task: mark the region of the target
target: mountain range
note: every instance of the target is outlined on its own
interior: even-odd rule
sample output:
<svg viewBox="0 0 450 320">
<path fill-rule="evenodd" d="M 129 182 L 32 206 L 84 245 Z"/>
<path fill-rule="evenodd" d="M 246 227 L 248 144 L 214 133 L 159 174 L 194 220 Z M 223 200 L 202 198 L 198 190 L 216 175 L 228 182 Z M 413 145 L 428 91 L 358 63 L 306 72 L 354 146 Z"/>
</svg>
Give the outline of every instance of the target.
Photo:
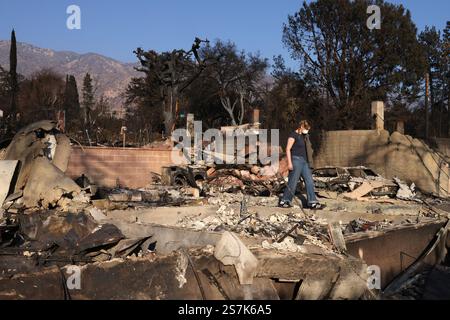
<svg viewBox="0 0 450 320">
<path fill-rule="evenodd" d="M 30 44 L 17 42 L 18 68 L 18 72 L 23 76 L 28 77 L 34 73 L 44 69 L 50 69 L 64 76 L 68 74 L 74 75 L 77 81 L 79 91 L 81 90 L 83 79 L 86 73 L 90 73 L 94 81 L 94 86 L 96 89 L 96 97 L 104 96 L 110 100 L 113 110 L 119 111 L 123 104 L 123 99 L 121 96 L 132 77 L 139 77 L 139 73 L 134 70 L 135 64 L 129 63 L 124 63 L 102 55 L 94 53 L 81 54 L 69 51 L 58 51 L 37 47 Z M 0 40 L 0 65 L 7 70 L 9 69 L 9 61 L 10 41 L 6 41 Z"/>
</svg>

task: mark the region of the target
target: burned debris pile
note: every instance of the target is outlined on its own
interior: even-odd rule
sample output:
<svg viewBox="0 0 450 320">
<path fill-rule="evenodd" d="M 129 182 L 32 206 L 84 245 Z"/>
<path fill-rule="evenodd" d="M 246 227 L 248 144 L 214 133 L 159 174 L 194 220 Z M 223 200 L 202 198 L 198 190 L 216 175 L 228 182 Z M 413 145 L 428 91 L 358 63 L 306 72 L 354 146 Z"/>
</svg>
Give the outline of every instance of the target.
<svg viewBox="0 0 450 320">
<path fill-rule="evenodd" d="M 285 184 L 278 172 L 272 175 L 267 175 L 267 172 L 263 172 L 266 167 L 252 166 L 249 168 L 243 168 L 239 169 L 235 168 L 213 168 L 209 170 L 210 174 L 207 179 L 207 184 L 211 192 L 233 192 L 242 191 L 248 194 L 256 196 L 270 196 L 279 194 L 283 189 Z"/>
<path fill-rule="evenodd" d="M 8 168 L 7 174 L 9 178 L 1 196 L 4 210 L 16 213 L 20 211 L 36 209 L 50 209 L 58 207 L 65 207 L 69 203 L 89 203 L 89 194 L 85 191 L 71 179 L 64 174 L 67 169 L 71 148 L 69 138 L 57 130 L 55 121 L 42 121 L 37 123 L 29 125 L 18 132 L 5 152 L 2 165 Z"/>
<path fill-rule="evenodd" d="M 213 197 L 209 199 L 209 203 L 222 203 L 214 215 L 209 216 L 205 218 L 187 217 L 178 221 L 177 225 L 184 228 L 190 228 L 196 230 L 203 230 L 219 232 L 224 231 L 230 231 L 241 235 L 245 237 L 263 237 L 267 240 L 263 243 L 268 246 L 273 243 L 280 243 L 289 244 L 288 251 L 301 251 L 301 245 L 306 244 L 310 244 L 317 245 L 326 250 L 332 251 L 327 232 L 327 224 L 321 225 L 315 216 L 310 217 L 306 217 L 304 213 L 280 213 L 261 216 L 255 211 L 253 206 L 256 198 L 248 198 L 240 193 L 240 195 L 243 199 L 239 204 L 237 211 L 232 205 L 232 201 L 226 202 Z M 277 203 L 277 199 L 269 199 L 272 203 L 272 205 Z M 268 202 L 260 200 L 256 203 L 260 205 Z M 251 205 L 253 208 L 248 209 Z"/>
<path fill-rule="evenodd" d="M 132 189 L 119 185 L 115 188 L 101 187 L 84 174 L 74 180 L 65 174 L 71 150 L 71 140 L 58 130 L 54 122 L 43 121 L 22 129 L 2 153 L 4 159 L 0 163 L 2 182 L 0 198 L 2 205 L 0 220 L 0 299 L 34 298 L 57 299 L 378 299 L 381 292 L 367 288 L 368 266 L 379 263 L 380 249 L 389 251 L 389 257 L 401 256 L 405 246 L 411 249 L 408 254 L 417 257 L 427 248 L 427 263 L 438 266 L 427 270 L 419 260 L 421 268 L 414 269 L 414 259 L 399 267 L 396 259 L 382 260 L 383 290 L 399 275 L 403 279 L 386 298 L 422 297 L 424 290 L 432 290 L 426 286 L 446 272 L 445 261 L 447 244 L 449 204 L 447 200 L 430 196 L 396 178 L 386 179 L 367 167 L 327 167 L 314 169 L 313 174 L 317 194 L 327 206 L 323 211 L 308 210 L 303 204 L 304 185 L 299 182 L 293 208 L 278 208 L 279 199 L 286 186 L 288 171 L 286 158 L 282 157 L 277 163 L 265 161 L 254 164 L 204 164 L 163 167 L 161 174 L 154 174 L 152 183 L 142 188 Z M 71 267 L 81 268 L 83 274 L 81 291 L 69 290 L 64 281 Z M 416 237 L 417 246 L 410 246 L 410 237 Z M 246 158 L 252 153 L 249 149 L 243 153 Z"/>
<path fill-rule="evenodd" d="M 265 197 L 280 196 L 286 187 L 288 171 L 287 166 L 287 160 L 284 158 L 277 163 L 278 170 L 273 173 L 273 166 L 243 165 L 212 165 L 180 166 L 168 167 L 159 182 L 164 181 L 169 185 L 199 189 L 198 194 L 213 196 L 218 193 L 224 192 L 233 194 L 241 192 L 247 195 Z M 335 199 L 339 197 L 343 199 L 363 201 L 396 199 L 421 203 L 423 199 L 432 199 L 436 198 L 418 191 L 414 183 L 409 185 L 397 178 L 387 179 L 376 173 L 370 168 L 361 166 L 357 167 L 326 167 L 313 170 L 313 179 L 319 196 L 324 198 Z M 304 189 L 304 184 L 300 181 L 297 187 L 297 192 L 301 193 Z"/>
<path fill-rule="evenodd" d="M 89 212 L 95 213 L 91 200 L 96 191 L 94 185 L 84 186 L 85 180 L 81 179 L 78 184 L 64 173 L 67 169 L 71 148 L 69 138 L 60 132 L 53 121 L 42 121 L 26 127 L 19 131 L 5 151 L 1 165 L 4 175 L 8 177 L 7 188 L 2 189 L 2 206 L 0 218 L 0 249 L 2 276 L 6 276 L 20 272 L 35 270 L 37 268 L 55 265 L 63 266 L 72 263 L 91 263 L 125 256 L 143 243 L 146 239 L 126 239 L 118 228 L 110 224 L 98 224 Z"/>
<path fill-rule="evenodd" d="M 9 225 L 8 229 L 13 232 L 3 232 L 0 250 L 1 261 L 0 265 L 3 277 L 13 276 L 18 273 L 33 272 L 49 266 L 64 266 L 70 264 L 83 265 L 89 263 L 108 261 L 112 259 L 125 257 L 134 252 L 147 252 L 140 247 L 151 237 L 139 239 L 126 239 L 118 228 L 111 224 L 98 224 L 89 214 L 81 213 L 76 214 L 51 211 L 37 211 L 30 214 L 20 214 L 17 224 Z"/>
<path fill-rule="evenodd" d="M 298 263 L 308 265 L 319 259 L 329 266 L 326 272 L 330 279 L 340 279 L 339 272 L 355 273 L 357 285 L 353 278 L 331 281 L 319 296 L 341 299 L 359 298 L 366 292 L 364 278 L 364 263 L 356 259 L 350 263 L 342 258 L 327 242 L 326 230 L 309 219 L 306 223 L 302 214 L 278 215 L 259 217 L 246 207 L 259 203 L 276 205 L 281 182 L 267 184 L 255 169 L 234 171 L 230 174 L 245 182 L 242 192 L 252 186 L 251 193 L 260 195 L 268 190 L 267 197 L 253 197 L 246 202 L 239 198 L 228 202 L 239 204 L 240 210 L 235 213 L 212 194 L 236 196 L 225 192 L 213 181 L 231 173 L 226 168 L 209 168 L 209 174 L 188 176 L 186 181 L 194 181 L 194 187 L 176 180 L 173 187 L 162 184 L 163 175 L 159 184 L 137 190 L 121 188 L 109 189 L 98 187 L 85 175 L 73 180 L 64 174 L 70 153 L 70 140 L 57 130 L 55 122 L 44 121 L 25 128 L 19 132 L 5 152 L 1 167 L 8 169 L 8 188 L 4 191 L 0 225 L 0 299 L 29 298 L 63 299 L 72 298 L 187 298 L 202 299 L 208 294 L 214 298 L 279 299 L 282 295 L 273 282 L 281 282 L 276 286 L 298 283 L 307 278 L 313 281 L 315 274 L 309 266 L 301 270 L 291 269 L 291 260 L 296 259 Z M 111 219 L 115 211 L 173 206 L 187 208 L 193 204 L 212 206 L 215 200 L 219 206 L 217 213 L 220 218 L 195 222 L 181 219 L 173 226 L 136 222 L 132 223 Z M 135 276 L 123 270 L 125 266 L 139 271 L 143 263 L 163 274 L 171 274 L 174 281 L 166 278 L 157 291 L 158 280 L 145 288 L 139 285 L 128 287 L 125 283 Z M 81 294 L 70 292 L 64 282 L 69 265 L 84 269 L 83 283 L 88 289 Z M 111 290 L 96 291 L 113 280 L 128 288 L 118 293 Z M 305 287 L 300 293 L 294 292 L 300 298 L 315 294 Z M 273 259 L 279 260 L 280 269 L 269 268 Z M 120 276 L 109 273 L 117 268 L 122 270 Z M 229 258 L 237 249 L 240 253 L 234 259 Z M 245 285 L 250 286 L 250 293 L 243 289 Z M 293 279 L 286 283 L 278 279 Z M 103 272 L 101 277 L 94 277 L 99 272 Z M 250 185 L 250 181 L 257 181 L 256 185 Z M 197 274 L 201 271 L 205 274 L 201 277 Z M 184 172 L 197 172 L 190 169 Z"/>
<path fill-rule="evenodd" d="M 328 167 L 316 169 L 313 172 L 314 181 L 317 188 L 340 193 L 344 193 L 345 198 L 351 200 L 365 200 L 369 197 L 385 197 L 396 198 L 404 200 L 418 200 L 416 196 L 414 183 L 408 186 L 398 178 L 391 179 L 387 179 L 381 176 L 371 169 L 363 166 L 357 167 Z"/>
</svg>

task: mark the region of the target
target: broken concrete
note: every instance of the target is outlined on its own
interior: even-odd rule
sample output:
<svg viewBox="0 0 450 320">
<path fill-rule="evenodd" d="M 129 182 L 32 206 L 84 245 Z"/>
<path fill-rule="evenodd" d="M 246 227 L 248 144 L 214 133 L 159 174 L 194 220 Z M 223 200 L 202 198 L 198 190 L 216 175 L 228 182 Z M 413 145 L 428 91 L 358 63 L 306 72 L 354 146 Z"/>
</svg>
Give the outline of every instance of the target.
<svg viewBox="0 0 450 320">
<path fill-rule="evenodd" d="M 381 273 L 381 288 L 384 289 L 394 278 L 400 274 L 407 268 L 425 251 L 427 247 L 433 240 L 438 232 L 445 224 L 446 220 L 439 221 L 406 225 L 393 227 L 380 231 L 370 231 L 363 233 L 357 233 L 345 235 L 345 237 L 348 253 L 363 260 L 369 265 L 376 265 L 380 267 Z M 430 265 L 436 264 L 439 255 L 433 253 L 426 258 L 426 263 Z"/>
<path fill-rule="evenodd" d="M 30 125 L 22 129 L 16 134 L 6 151 L 5 160 L 19 160 L 21 164 L 21 167 L 17 183 L 15 187 L 16 192 L 24 187 L 30 173 L 33 160 L 38 156 L 51 155 L 51 153 L 48 149 L 48 137 L 46 140 L 46 133 L 56 130 L 56 122 L 50 121 L 41 121 Z"/>
<path fill-rule="evenodd" d="M 67 210 L 68 202 L 68 198 L 75 199 L 74 202 L 88 202 L 90 198 L 81 196 L 81 188 L 63 173 L 67 168 L 71 148 L 69 138 L 62 134 L 58 131 L 56 122 L 52 121 L 41 121 L 32 124 L 22 129 L 17 133 L 8 147 L 5 154 L 5 160 L 19 161 L 20 166 L 16 181 L 9 181 L 8 186 L 12 193 L 17 194 L 23 192 L 23 199 L 19 198 L 11 199 L 20 209 L 41 208 L 47 209 L 60 206 Z M 14 203 L 9 203 L 7 209 L 11 209 Z"/>
<path fill-rule="evenodd" d="M 73 196 L 77 193 L 81 193 L 81 188 L 71 179 L 64 175 L 62 171 L 55 166 L 51 164 L 49 160 L 43 157 L 39 157 L 34 160 L 28 180 L 24 190 L 24 203 L 26 207 L 31 208 L 44 206 L 44 208 L 55 207 L 65 194 Z"/>
<path fill-rule="evenodd" d="M 215 246 L 214 256 L 225 265 L 234 265 L 239 278 L 239 282 L 243 285 L 251 285 L 257 269 L 258 261 L 255 257 L 235 234 L 228 232 L 224 232 L 221 238 Z"/>
<path fill-rule="evenodd" d="M 54 156 L 52 158 L 52 163 L 59 169 L 63 172 L 66 172 L 68 166 L 71 150 L 71 145 L 70 140 L 66 135 L 62 134 L 57 134 L 55 135 L 56 141 L 56 147 L 54 152 Z"/>
<path fill-rule="evenodd" d="M 215 245 L 221 237 L 221 233 L 213 232 L 204 232 L 180 228 L 163 226 L 154 224 L 132 223 L 115 220 L 109 220 L 109 223 L 111 223 L 118 227 L 127 238 L 141 238 L 151 235 L 152 239 L 155 243 L 155 249 L 158 253 L 167 254 L 182 248 L 203 247 L 209 245 Z"/>
<path fill-rule="evenodd" d="M 18 165 L 18 161 L 16 160 L 1 160 L 0 163 L 0 182 L 1 180 L 0 189 L 0 206 L 1 206 L 10 193 L 11 185 L 13 181 L 12 181 L 16 173 L 16 170 Z"/>
</svg>

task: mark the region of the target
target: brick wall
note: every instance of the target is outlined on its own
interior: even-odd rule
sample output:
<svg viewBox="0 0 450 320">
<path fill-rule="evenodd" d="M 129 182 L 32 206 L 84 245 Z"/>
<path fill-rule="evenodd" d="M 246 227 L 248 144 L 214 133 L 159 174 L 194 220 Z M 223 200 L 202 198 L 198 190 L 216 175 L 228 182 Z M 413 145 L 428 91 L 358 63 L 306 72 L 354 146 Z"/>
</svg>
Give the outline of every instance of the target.
<svg viewBox="0 0 450 320">
<path fill-rule="evenodd" d="M 151 172 L 161 173 L 161 168 L 172 164 L 171 157 L 171 149 L 155 148 L 150 149 L 142 148 L 112 148 L 90 147 L 73 147 L 69 161 L 68 169 L 66 172 L 71 178 L 76 178 L 84 174 L 94 181 L 97 185 L 112 187 L 116 186 L 118 180 L 122 186 L 133 188 L 138 188 L 147 186 L 151 181 Z"/>
</svg>

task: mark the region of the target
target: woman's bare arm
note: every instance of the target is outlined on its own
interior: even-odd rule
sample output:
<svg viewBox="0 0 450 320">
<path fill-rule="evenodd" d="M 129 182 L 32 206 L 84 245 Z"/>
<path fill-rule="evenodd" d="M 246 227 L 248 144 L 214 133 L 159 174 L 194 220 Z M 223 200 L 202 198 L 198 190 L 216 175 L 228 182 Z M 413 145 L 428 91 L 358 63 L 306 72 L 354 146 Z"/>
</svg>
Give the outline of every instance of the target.
<svg viewBox="0 0 450 320">
<path fill-rule="evenodd" d="M 289 167 L 291 171 L 292 166 L 293 168 L 292 162 L 291 151 L 293 144 L 294 146 L 295 140 L 294 138 L 289 138 L 287 144 L 286 149 L 286 153 Z"/>
</svg>

